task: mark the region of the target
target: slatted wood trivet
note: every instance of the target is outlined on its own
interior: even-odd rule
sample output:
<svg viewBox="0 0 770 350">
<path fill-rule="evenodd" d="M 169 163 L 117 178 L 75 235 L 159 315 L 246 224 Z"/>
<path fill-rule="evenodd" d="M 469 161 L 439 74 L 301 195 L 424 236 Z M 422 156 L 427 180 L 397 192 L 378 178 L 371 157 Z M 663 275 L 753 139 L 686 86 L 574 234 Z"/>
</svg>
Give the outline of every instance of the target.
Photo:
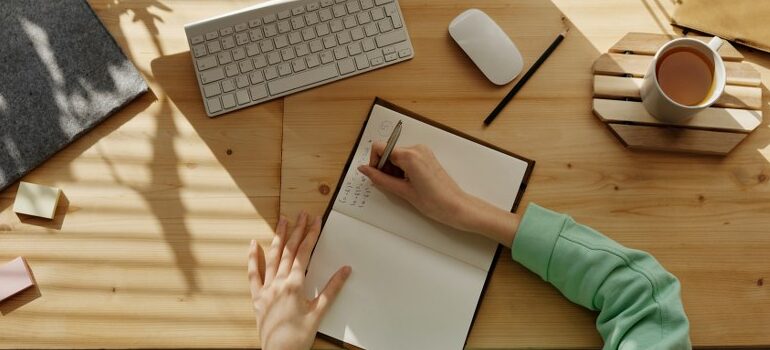
<svg viewBox="0 0 770 350">
<path fill-rule="evenodd" d="M 593 111 L 613 132 L 627 148 L 724 155 L 728 153 L 762 122 L 762 92 L 759 72 L 743 60 L 743 55 L 727 41 L 718 52 L 725 62 L 727 84 L 721 98 L 711 107 L 700 112 L 688 121 L 680 123 L 662 122 L 649 115 L 640 100 L 640 88 L 645 74 L 658 48 L 675 37 L 661 34 L 629 33 L 594 62 Z M 710 37 L 688 36 L 707 42 Z"/>
</svg>

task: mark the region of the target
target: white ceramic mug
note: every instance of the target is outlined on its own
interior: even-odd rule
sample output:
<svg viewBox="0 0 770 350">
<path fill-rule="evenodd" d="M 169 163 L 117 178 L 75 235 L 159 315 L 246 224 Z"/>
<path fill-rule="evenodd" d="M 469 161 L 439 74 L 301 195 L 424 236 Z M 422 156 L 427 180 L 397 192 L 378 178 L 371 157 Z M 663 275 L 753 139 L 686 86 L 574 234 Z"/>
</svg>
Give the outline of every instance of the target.
<svg viewBox="0 0 770 350">
<path fill-rule="evenodd" d="M 641 89 L 641 96 L 643 104 L 648 112 L 657 119 L 668 122 L 682 122 L 687 120 L 699 111 L 709 107 L 722 95 L 725 85 L 725 69 L 723 61 L 717 51 L 724 42 L 720 37 L 714 37 L 707 44 L 695 39 L 687 38 L 680 38 L 670 41 L 662 46 L 656 53 L 644 78 Z M 659 84 L 656 69 L 658 61 L 667 51 L 679 47 L 691 47 L 701 52 L 710 59 L 714 67 L 713 74 L 712 88 L 709 95 L 698 105 L 683 105 L 673 100 L 663 92 Z"/>
</svg>

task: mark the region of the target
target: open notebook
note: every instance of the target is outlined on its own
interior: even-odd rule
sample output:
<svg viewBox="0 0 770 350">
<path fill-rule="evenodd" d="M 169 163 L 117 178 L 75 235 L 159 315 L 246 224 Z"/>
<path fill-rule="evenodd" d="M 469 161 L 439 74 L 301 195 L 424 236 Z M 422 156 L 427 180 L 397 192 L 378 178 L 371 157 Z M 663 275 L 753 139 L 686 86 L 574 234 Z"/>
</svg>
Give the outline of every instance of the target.
<svg viewBox="0 0 770 350">
<path fill-rule="evenodd" d="M 377 189 L 357 168 L 360 164 L 368 164 L 372 142 L 380 140 L 385 142 L 398 121 L 403 120 L 403 127 L 397 146 L 420 144 L 428 145 L 451 177 L 466 191 L 507 210 L 514 210 L 523 192 L 534 162 L 527 160 L 434 123 L 382 100 L 376 99 L 346 166 L 326 215 L 322 233 L 313 253 L 307 272 L 306 287 L 308 295 L 314 297 L 321 291 L 332 274 L 342 265 L 352 265 L 353 271 L 335 303 L 322 321 L 319 332 L 348 344 L 367 349 L 462 349 L 464 345 L 489 274 L 497 254 L 498 244 L 481 236 L 458 231 L 423 216 L 407 202 Z"/>
</svg>

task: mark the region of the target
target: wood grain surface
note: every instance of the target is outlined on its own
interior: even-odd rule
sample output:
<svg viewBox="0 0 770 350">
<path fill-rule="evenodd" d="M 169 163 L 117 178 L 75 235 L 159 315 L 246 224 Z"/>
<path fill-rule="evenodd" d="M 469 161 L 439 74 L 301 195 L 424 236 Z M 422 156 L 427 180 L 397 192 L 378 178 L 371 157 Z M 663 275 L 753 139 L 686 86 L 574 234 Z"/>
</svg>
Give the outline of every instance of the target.
<svg viewBox="0 0 770 350">
<path fill-rule="evenodd" d="M 259 344 L 246 282 L 245 261 L 249 238 L 269 240 L 279 211 L 291 215 L 303 207 L 320 214 L 324 209 L 373 96 L 379 96 L 538 162 L 520 210 L 530 201 L 567 213 L 628 246 L 649 251 L 682 280 L 684 303 L 692 324 L 692 340 L 697 346 L 770 346 L 770 236 L 768 232 L 770 209 L 770 132 L 766 120 L 725 158 L 627 151 L 591 112 L 592 62 L 628 32 L 672 32 L 667 17 L 674 10 L 669 0 L 507 0 L 402 0 L 405 19 L 415 45 L 416 57 L 411 61 L 214 119 L 205 118 L 183 30 L 184 24 L 248 6 L 258 1 L 164 0 L 89 0 L 100 18 L 153 89 L 23 179 L 62 188 L 65 198 L 52 222 L 18 217 L 11 210 L 16 187 L 0 192 L 0 261 L 25 255 L 40 287 L 0 305 L 0 348 L 253 348 Z M 598 348 L 602 343 L 593 326 L 595 314 L 574 305 L 522 267 L 501 256 L 467 347 L 474 349 L 543 348 Z M 571 23 L 568 37 L 489 128 L 483 129 L 481 121 L 512 86 L 496 87 L 487 81 L 448 36 L 445 28 L 452 18 L 468 7 L 478 7 L 490 14 L 516 42 L 528 67 L 562 29 L 562 15 Z M 770 56 L 740 49 L 746 61 L 762 73 L 763 111 L 768 111 L 766 83 L 770 82 Z"/>
</svg>

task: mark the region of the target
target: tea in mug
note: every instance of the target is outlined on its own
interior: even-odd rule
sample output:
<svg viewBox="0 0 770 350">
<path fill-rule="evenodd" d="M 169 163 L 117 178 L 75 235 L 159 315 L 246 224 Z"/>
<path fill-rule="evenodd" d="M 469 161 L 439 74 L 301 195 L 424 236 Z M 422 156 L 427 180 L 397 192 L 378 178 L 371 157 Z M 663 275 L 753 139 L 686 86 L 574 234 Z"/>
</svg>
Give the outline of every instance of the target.
<svg viewBox="0 0 770 350">
<path fill-rule="evenodd" d="M 688 106 L 695 106 L 704 102 L 710 95 L 714 87 L 714 65 L 710 58 L 697 49 L 689 47 L 676 47 L 663 53 L 657 62 L 656 72 L 658 83 L 664 93 L 675 102 Z"/>
</svg>

